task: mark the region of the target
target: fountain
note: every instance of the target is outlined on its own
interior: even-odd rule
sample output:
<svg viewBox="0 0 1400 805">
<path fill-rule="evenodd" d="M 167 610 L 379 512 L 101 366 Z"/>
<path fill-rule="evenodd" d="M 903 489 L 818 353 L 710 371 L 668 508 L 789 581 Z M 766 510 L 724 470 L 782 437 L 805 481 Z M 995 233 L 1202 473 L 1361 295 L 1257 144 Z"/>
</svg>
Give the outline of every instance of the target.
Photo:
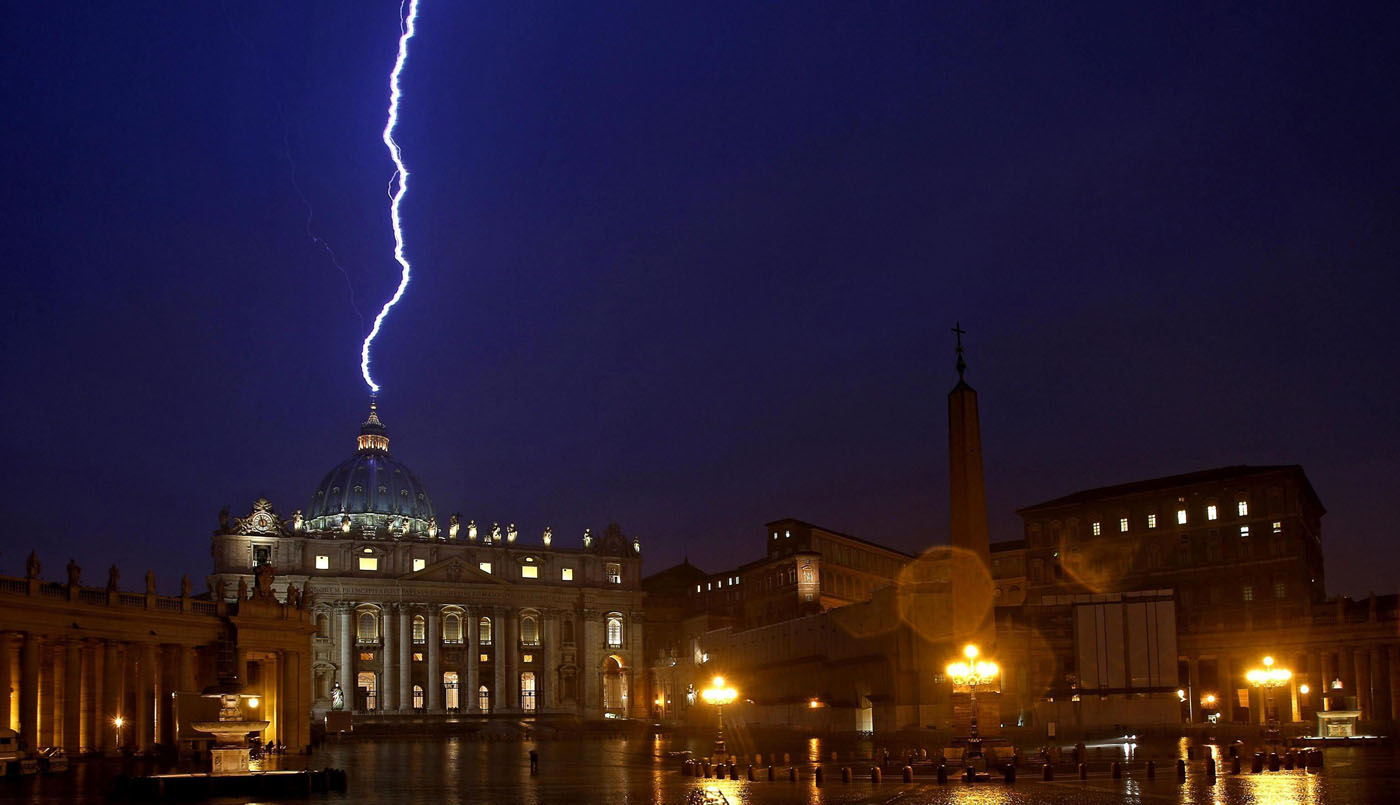
<svg viewBox="0 0 1400 805">
<path fill-rule="evenodd" d="M 192 722 L 190 726 L 199 731 L 214 734 L 215 743 L 211 750 L 213 775 L 244 774 L 250 772 L 250 749 L 247 738 L 249 732 L 259 732 L 267 727 L 270 722 L 266 720 L 251 720 L 244 718 L 242 704 L 244 699 L 249 699 L 251 705 L 256 706 L 258 698 L 241 694 L 241 685 L 233 685 L 225 683 L 206 690 L 204 697 L 220 699 L 220 707 L 217 721 Z"/>
</svg>

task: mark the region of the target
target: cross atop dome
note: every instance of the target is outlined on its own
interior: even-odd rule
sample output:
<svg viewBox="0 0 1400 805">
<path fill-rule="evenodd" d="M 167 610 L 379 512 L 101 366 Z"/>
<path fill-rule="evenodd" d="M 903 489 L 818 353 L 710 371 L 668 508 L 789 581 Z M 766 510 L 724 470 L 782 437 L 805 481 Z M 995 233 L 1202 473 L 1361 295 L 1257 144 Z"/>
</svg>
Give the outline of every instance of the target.
<svg viewBox="0 0 1400 805">
<path fill-rule="evenodd" d="M 370 411 L 367 419 L 362 425 L 357 441 L 359 451 L 373 451 L 388 452 L 388 442 L 387 429 L 379 419 L 377 413 L 377 400 L 371 396 Z"/>
</svg>

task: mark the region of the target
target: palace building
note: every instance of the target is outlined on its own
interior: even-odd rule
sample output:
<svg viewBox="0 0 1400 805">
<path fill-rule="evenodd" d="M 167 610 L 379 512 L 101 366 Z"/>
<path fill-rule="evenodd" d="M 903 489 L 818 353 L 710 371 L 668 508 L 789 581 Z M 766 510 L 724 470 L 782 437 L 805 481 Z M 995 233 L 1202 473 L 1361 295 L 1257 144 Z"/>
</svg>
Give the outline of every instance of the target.
<svg viewBox="0 0 1400 805">
<path fill-rule="evenodd" d="M 357 719 L 391 723 L 400 717 L 511 716 L 634 717 L 646 714 L 645 677 L 636 668 L 644 654 L 640 542 L 610 524 L 598 535 L 588 529 L 565 548 L 546 526 L 536 538 L 522 538 L 515 524 L 464 522 L 454 513 L 442 524 L 426 486 L 389 451 L 388 433 L 373 402 L 350 457 L 326 473 L 305 507 L 283 520 L 267 500 L 258 500 L 246 517 L 230 519 L 225 511 L 213 539 L 214 570 L 208 581 L 220 600 L 231 600 L 263 564 L 275 568 L 274 588 L 303 587 L 314 627 L 310 707 L 317 716 L 339 708 L 355 711 Z"/>
</svg>

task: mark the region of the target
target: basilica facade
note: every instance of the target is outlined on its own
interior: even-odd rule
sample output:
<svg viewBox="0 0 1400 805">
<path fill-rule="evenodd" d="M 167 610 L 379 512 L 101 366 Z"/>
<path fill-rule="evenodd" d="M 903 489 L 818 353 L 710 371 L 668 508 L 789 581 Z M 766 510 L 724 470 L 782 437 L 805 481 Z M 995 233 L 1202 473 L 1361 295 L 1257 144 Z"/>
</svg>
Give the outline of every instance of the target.
<svg viewBox="0 0 1400 805">
<path fill-rule="evenodd" d="M 636 673 L 644 652 L 640 542 L 612 524 L 596 535 L 589 528 L 562 546 L 547 527 L 537 537 L 523 538 L 514 524 L 464 522 L 455 513 L 441 523 L 426 488 L 406 466 L 390 455 L 388 434 L 373 403 L 351 456 L 326 474 L 307 506 L 283 518 L 268 500 L 257 500 L 246 517 L 231 518 L 224 512 L 213 538 L 214 571 L 208 580 L 216 598 L 236 601 L 263 565 L 272 566 L 278 595 L 302 596 L 316 630 L 312 645 L 311 704 L 313 715 L 344 708 L 362 719 L 389 721 L 406 716 L 473 716 L 619 718 L 646 716 L 646 674 Z"/>
</svg>

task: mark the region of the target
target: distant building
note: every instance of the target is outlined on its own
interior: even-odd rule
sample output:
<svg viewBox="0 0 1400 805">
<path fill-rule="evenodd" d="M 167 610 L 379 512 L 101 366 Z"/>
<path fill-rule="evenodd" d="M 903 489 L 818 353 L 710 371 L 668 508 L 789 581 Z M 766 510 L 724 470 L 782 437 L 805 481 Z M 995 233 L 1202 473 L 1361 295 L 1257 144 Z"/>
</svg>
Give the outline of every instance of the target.
<svg viewBox="0 0 1400 805">
<path fill-rule="evenodd" d="M 305 584 L 315 625 L 312 706 L 318 713 L 331 709 L 337 696 L 363 716 L 389 721 L 401 715 L 646 717 L 645 675 L 637 669 L 644 655 L 640 541 L 626 538 L 615 524 L 596 534 L 586 531 L 579 547 L 562 547 L 546 527 L 542 536 L 521 538 L 514 524 L 463 522 L 456 514 L 441 524 L 425 485 L 401 462 L 390 456 L 387 432 L 373 404 L 350 457 L 327 473 L 305 509 L 284 522 L 265 499 L 257 502 L 247 516 L 230 522 L 226 516 L 213 539 L 214 570 L 209 582 L 228 596 L 264 563 L 276 567 L 276 589 Z"/>
</svg>

